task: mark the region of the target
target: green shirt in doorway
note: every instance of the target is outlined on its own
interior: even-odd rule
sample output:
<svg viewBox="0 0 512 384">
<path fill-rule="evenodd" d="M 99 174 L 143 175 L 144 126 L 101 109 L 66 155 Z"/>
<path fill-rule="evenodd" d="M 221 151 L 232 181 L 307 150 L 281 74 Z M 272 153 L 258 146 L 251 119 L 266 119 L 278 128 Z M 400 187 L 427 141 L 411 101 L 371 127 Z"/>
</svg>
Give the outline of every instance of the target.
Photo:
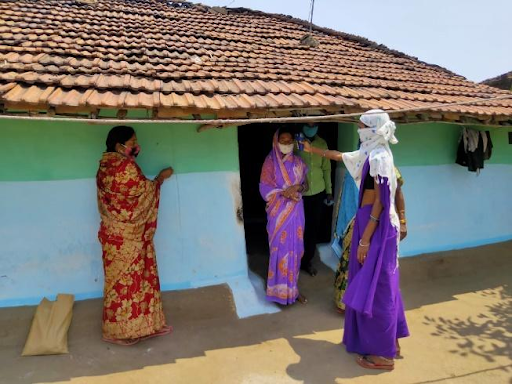
<svg viewBox="0 0 512 384">
<path fill-rule="evenodd" d="M 302 151 L 299 154 L 309 168 L 307 176 L 307 180 L 309 185 L 309 190 L 303 193 L 304 196 L 312 196 L 325 191 L 327 195 L 332 195 L 331 168 L 331 164 L 330 160 L 322 156 Z M 327 142 L 316 134 L 311 143 L 313 147 L 328 150 Z"/>
</svg>

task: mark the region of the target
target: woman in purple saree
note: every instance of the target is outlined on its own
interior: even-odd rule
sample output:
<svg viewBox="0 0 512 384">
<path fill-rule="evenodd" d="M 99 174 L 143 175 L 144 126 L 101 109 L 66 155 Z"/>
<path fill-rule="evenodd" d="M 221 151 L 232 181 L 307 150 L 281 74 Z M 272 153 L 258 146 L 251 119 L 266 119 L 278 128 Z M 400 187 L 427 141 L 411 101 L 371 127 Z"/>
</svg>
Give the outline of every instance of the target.
<svg viewBox="0 0 512 384">
<path fill-rule="evenodd" d="M 267 283 L 266 299 L 284 305 L 293 304 L 297 299 L 304 304 L 307 300 L 299 293 L 298 282 L 300 262 L 304 252 L 303 234 L 304 230 L 304 211 L 301 193 L 307 188 L 306 181 L 307 167 L 300 157 L 293 154 L 294 143 L 292 134 L 282 128 L 274 136 L 272 150 L 265 160 L 261 173 L 260 184 L 260 194 L 267 203 L 266 208 L 268 222 L 267 227 L 270 254 Z"/>
<path fill-rule="evenodd" d="M 362 116 L 358 131 L 362 147 L 357 151 L 349 153 L 342 153 L 335 151 L 320 151 L 306 144 L 305 150 L 320 154 L 331 159 L 344 162 L 359 188 L 359 207 L 356 215 L 350 253 L 348 286 L 343 300 L 346 306 L 343 342 L 348 352 L 357 353 L 357 363 L 365 368 L 390 370 L 394 369 L 394 358 L 400 353 L 398 339 L 409 335 L 399 285 L 398 251 L 400 220 L 396 210 L 395 199 L 397 180 L 393 157 L 389 144 L 394 144 L 398 142 L 394 135 L 396 127 L 387 114 L 380 110 L 371 110 Z"/>
</svg>

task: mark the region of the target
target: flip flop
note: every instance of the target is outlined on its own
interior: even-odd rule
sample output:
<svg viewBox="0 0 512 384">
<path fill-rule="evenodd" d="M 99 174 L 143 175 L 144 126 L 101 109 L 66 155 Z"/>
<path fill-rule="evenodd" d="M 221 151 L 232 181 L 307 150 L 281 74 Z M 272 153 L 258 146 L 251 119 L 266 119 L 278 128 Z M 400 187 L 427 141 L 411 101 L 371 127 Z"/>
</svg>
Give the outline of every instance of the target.
<svg viewBox="0 0 512 384">
<path fill-rule="evenodd" d="M 130 339 L 109 339 L 104 337 L 101 339 L 105 342 L 121 346 L 130 346 L 136 344 L 141 340 L 140 338 Z"/>
<path fill-rule="evenodd" d="M 302 304 L 303 304 L 303 305 L 308 303 L 308 299 L 304 296 L 300 294 L 299 295 L 297 299 L 298 302 Z"/>
<path fill-rule="evenodd" d="M 374 362 L 369 359 L 369 356 L 365 356 L 359 355 L 356 359 L 357 364 L 364 368 L 368 369 L 385 370 L 393 370 L 394 368 L 394 364 L 378 364 Z"/>
<path fill-rule="evenodd" d="M 173 328 L 170 326 L 165 325 L 158 331 L 150 335 L 145 336 L 141 338 L 141 340 L 145 340 L 150 339 L 156 337 L 163 336 L 169 334 L 173 331 Z"/>
</svg>

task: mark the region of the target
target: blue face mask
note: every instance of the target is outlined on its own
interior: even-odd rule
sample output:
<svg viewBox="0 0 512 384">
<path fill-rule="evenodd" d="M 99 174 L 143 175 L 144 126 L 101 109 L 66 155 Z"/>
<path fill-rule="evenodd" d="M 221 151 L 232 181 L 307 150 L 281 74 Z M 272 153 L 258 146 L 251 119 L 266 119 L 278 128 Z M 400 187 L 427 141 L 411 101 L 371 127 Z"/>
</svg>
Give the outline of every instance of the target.
<svg viewBox="0 0 512 384">
<path fill-rule="evenodd" d="M 303 127 L 303 132 L 307 138 L 312 138 L 316 135 L 318 130 L 318 126 L 312 126 L 306 125 L 304 126 Z"/>
</svg>

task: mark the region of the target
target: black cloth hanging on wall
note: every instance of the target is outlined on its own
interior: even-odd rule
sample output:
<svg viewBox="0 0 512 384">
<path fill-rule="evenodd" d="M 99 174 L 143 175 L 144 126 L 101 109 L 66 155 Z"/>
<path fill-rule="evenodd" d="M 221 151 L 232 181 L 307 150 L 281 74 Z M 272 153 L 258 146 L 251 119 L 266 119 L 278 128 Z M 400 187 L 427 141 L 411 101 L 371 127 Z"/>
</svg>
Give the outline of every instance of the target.
<svg viewBox="0 0 512 384">
<path fill-rule="evenodd" d="M 470 130 L 464 128 L 460 139 L 457 154 L 456 163 L 462 166 L 467 167 L 470 172 L 479 172 L 479 170 L 484 168 L 484 161 L 490 159 L 492 155 L 492 150 L 493 146 L 489 131 L 482 132 L 478 132 L 478 145 L 474 149 L 468 144 L 467 135 L 471 134 Z M 475 136 L 475 131 L 471 132 Z"/>
</svg>

